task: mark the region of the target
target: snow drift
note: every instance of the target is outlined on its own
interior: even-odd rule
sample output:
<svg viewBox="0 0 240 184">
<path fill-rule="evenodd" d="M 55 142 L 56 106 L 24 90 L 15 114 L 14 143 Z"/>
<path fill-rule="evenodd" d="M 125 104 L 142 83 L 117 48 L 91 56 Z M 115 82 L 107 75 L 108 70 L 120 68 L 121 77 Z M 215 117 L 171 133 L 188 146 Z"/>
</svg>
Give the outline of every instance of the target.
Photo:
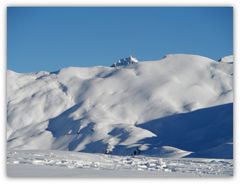
<svg viewBox="0 0 240 184">
<path fill-rule="evenodd" d="M 194 55 L 174 54 L 157 61 L 137 62 L 119 67 L 97 67 L 87 68 L 69 67 L 56 72 L 42 72 L 22 74 L 7 70 L 7 142 L 8 149 L 43 149 L 64 150 L 121 155 L 131 155 L 140 154 L 152 156 L 173 157 L 187 157 L 232 158 L 233 117 L 233 91 L 232 87 L 233 73 L 233 62 L 218 62 L 205 57 Z"/>
</svg>

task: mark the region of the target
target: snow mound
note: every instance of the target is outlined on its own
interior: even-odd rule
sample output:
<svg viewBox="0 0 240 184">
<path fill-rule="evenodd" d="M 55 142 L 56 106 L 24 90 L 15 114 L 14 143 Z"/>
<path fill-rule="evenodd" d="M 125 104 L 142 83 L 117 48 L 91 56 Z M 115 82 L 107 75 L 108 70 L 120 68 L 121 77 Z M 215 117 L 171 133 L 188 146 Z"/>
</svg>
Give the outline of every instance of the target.
<svg viewBox="0 0 240 184">
<path fill-rule="evenodd" d="M 132 64 L 138 63 L 138 60 L 135 58 L 131 56 L 128 56 L 130 57 L 120 59 L 119 61 L 112 64 L 111 67 L 126 66 Z"/>
<path fill-rule="evenodd" d="M 232 55 L 228 55 L 230 56 L 226 56 L 220 59 L 219 62 L 226 63 L 233 63 L 234 61 L 234 56 Z"/>
<path fill-rule="evenodd" d="M 232 133 L 233 67 L 231 63 L 218 62 L 202 56 L 181 54 L 175 54 L 156 61 L 140 62 L 136 64 L 132 64 L 127 67 L 97 67 L 87 68 L 69 67 L 56 72 L 42 72 L 22 74 L 7 70 L 7 142 L 8 149 L 43 149 L 77 151 L 92 153 L 102 153 L 118 155 L 147 155 L 167 157 L 184 157 L 191 154 L 204 153 L 206 158 L 208 151 L 232 141 Z M 228 158 L 232 156 L 232 150 L 226 154 Z M 217 156 L 213 150 L 209 157 Z M 225 157 L 224 153 L 221 158 Z"/>
</svg>

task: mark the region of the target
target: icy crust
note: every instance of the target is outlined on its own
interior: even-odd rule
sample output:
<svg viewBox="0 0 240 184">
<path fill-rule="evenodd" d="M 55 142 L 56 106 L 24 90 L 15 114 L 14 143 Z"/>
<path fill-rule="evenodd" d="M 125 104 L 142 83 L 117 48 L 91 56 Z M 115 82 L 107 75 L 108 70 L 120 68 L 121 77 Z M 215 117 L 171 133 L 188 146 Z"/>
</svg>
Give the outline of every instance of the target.
<svg viewBox="0 0 240 184">
<path fill-rule="evenodd" d="M 193 158 L 189 159 L 173 158 L 169 159 L 165 158 L 134 156 L 114 156 L 98 154 L 91 154 L 71 152 L 49 151 L 16 151 L 12 150 L 7 152 L 7 170 L 8 176 L 31 176 L 56 176 L 60 177 L 73 176 L 88 177 L 92 176 L 99 177 L 161 177 L 168 176 L 177 177 L 181 176 L 190 177 L 224 177 L 233 175 L 233 165 L 232 160 L 216 159 L 199 159 Z"/>
<path fill-rule="evenodd" d="M 233 92 L 232 88 L 233 64 L 218 62 L 202 56 L 179 54 L 169 56 L 157 61 L 140 62 L 122 67 L 102 67 L 82 68 L 74 67 L 66 68 L 56 72 L 42 72 L 23 74 L 19 74 L 12 71 L 7 71 L 7 145 L 9 149 L 48 149 L 78 151 L 94 153 L 103 153 L 119 155 L 144 154 L 149 155 L 156 155 L 164 157 L 181 157 L 200 152 L 206 157 L 210 156 L 203 151 L 211 150 L 211 158 L 216 156 L 214 152 L 220 146 L 232 141 L 232 112 Z M 232 147 L 227 157 L 232 156 Z M 168 149 L 167 145 L 174 149 Z M 225 158 L 224 154 L 219 158 Z M 205 138 L 211 136 L 210 140 Z M 204 134 L 210 136 L 200 136 Z"/>
</svg>

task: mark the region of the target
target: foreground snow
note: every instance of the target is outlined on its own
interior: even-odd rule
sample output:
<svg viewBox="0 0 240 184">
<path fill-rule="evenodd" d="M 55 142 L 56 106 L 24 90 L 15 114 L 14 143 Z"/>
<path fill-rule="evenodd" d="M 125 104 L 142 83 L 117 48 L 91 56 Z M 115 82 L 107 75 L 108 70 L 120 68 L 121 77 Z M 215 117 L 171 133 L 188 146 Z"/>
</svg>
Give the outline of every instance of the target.
<svg viewBox="0 0 240 184">
<path fill-rule="evenodd" d="M 7 155 L 7 170 L 8 176 L 18 177 L 31 176 L 53 176 L 58 176 L 62 177 L 66 176 L 85 177 L 169 177 L 173 176 L 182 177 L 197 177 L 208 176 L 212 177 L 221 176 L 233 176 L 233 164 L 232 160 L 222 159 L 178 158 L 180 159 L 161 158 L 155 157 L 133 156 L 116 156 L 101 154 L 90 154 L 77 152 L 59 151 L 22 151 L 10 150 Z"/>
</svg>

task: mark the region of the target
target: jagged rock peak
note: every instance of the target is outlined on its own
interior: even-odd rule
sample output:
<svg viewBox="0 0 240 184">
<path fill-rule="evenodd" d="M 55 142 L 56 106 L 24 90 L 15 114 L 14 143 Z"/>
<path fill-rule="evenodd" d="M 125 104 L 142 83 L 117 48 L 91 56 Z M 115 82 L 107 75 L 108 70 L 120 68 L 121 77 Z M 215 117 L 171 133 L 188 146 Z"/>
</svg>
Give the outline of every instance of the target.
<svg viewBox="0 0 240 184">
<path fill-rule="evenodd" d="M 134 64 L 138 62 L 139 61 L 135 58 L 131 56 L 128 56 L 130 57 L 120 59 L 119 61 L 112 64 L 111 67 L 124 66 L 126 66 L 130 64 Z"/>
</svg>

